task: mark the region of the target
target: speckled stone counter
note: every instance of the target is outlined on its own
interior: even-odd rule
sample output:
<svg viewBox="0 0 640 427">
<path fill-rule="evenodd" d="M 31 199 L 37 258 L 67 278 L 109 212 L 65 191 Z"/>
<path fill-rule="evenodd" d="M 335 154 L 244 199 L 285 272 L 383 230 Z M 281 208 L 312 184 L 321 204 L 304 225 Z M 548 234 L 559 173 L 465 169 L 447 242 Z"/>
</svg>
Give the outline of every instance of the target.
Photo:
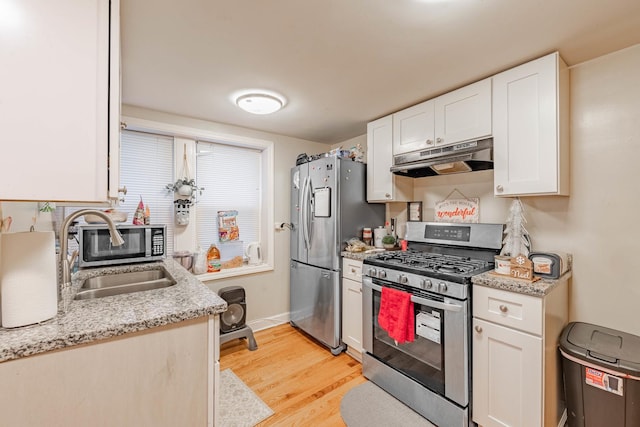
<svg viewBox="0 0 640 427">
<path fill-rule="evenodd" d="M 540 297 L 544 297 L 563 281 L 571 277 L 571 270 L 558 279 L 541 279 L 534 282 L 530 282 L 512 278 L 508 276 L 499 276 L 490 272 L 486 272 L 472 277 L 472 284 L 498 289 Z"/>
<path fill-rule="evenodd" d="M 367 252 L 354 252 L 342 251 L 340 255 L 345 258 L 362 261 L 366 258 L 368 257 L 377 255 L 384 252 L 389 252 L 385 250 L 379 250 L 381 251 Z"/>
<path fill-rule="evenodd" d="M 109 338 L 129 333 L 157 327 L 224 312 L 228 306 L 225 301 L 172 259 L 161 262 L 81 270 L 73 276 L 71 289 L 63 290 L 57 317 L 40 324 L 10 329 L 0 328 L 0 362 Z M 86 300 L 72 300 L 84 279 L 102 275 L 155 269 L 162 265 L 176 281 L 175 285 L 161 289 Z"/>
</svg>

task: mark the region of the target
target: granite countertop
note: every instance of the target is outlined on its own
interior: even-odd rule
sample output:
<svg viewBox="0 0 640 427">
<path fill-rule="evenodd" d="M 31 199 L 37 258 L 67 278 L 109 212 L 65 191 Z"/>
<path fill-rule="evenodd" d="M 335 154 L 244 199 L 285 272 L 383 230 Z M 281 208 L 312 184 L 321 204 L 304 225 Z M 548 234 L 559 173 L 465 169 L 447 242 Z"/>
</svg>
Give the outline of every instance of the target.
<svg viewBox="0 0 640 427">
<path fill-rule="evenodd" d="M 386 250 L 376 250 L 378 251 L 370 252 L 356 252 L 342 251 L 340 254 L 341 257 L 361 261 L 368 257 L 377 255 L 384 252 L 389 252 Z"/>
<path fill-rule="evenodd" d="M 8 329 L 0 327 L 0 362 L 101 340 L 129 333 L 177 323 L 188 320 L 224 312 L 227 308 L 226 302 L 171 258 L 160 262 L 88 269 L 79 271 L 73 275 L 71 288 L 63 290 L 57 316 L 50 320 L 34 325 Z M 173 286 L 161 289 L 86 300 L 72 300 L 84 279 L 101 275 L 153 269 L 163 266 L 175 279 L 177 283 Z"/>
<path fill-rule="evenodd" d="M 512 278 L 508 276 L 499 276 L 490 272 L 486 272 L 478 275 L 473 276 L 471 280 L 473 284 L 518 293 L 539 297 L 543 297 L 549 293 L 561 283 L 571 277 L 571 271 L 568 271 L 558 279 L 549 279 L 543 278 L 533 282 L 529 282 L 525 280 Z"/>
</svg>

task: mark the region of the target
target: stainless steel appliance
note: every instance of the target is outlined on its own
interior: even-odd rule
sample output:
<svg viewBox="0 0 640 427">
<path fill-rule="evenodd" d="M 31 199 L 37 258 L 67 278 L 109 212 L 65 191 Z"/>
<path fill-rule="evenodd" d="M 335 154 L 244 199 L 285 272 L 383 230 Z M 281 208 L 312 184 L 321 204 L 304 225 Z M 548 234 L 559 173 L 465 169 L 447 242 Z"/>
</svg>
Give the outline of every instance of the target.
<svg viewBox="0 0 640 427">
<path fill-rule="evenodd" d="M 124 244 L 117 246 L 112 245 L 108 225 L 86 225 L 78 226 L 79 258 L 79 268 L 109 265 L 146 262 L 160 260 L 166 258 L 166 225 L 117 225 L 116 228 L 124 240 Z"/>
<path fill-rule="evenodd" d="M 382 254 L 364 259 L 363 295 L 363 375 L 435 424 L 442 426 L 472 426 L 470 407 L 471 303 L 471 276 L 493 269 L 495 256 L 502 247 L 503 224 L 461 224 L 410 222 L 406 224 L 410 250 Z M 415 336 L 413 342 L 398 344 L 377 323 L 383 287 L 394 288 L 411 294 L 411 302 L 414 306 Z"/>
<path fill-rule="evenodd" d="M 330 348 L 333 354 L 338 354 L 345 349 L 341 339 L 340 253 L 348 239 L 361 236 L 363 228 L 384 224 L 384 205 L 366 203 L 366 164 L 336 157 L 322 157 L 299 165 L 291 169 L 291 228 L 290 253 L 291 257 L 290 272 L 290 302 L 291 324 Z"/>
<path fill-rule="evenodd" d="M 416 178 L 429 176 L 469 172 L 481 170 L 493 169 L 493 138 L 481 139 L 483 140 L 470 141 L 437 148 L 415 151 L 394 156 L 394 164 L 389 170 L 395 174 Z"/>
</svg>

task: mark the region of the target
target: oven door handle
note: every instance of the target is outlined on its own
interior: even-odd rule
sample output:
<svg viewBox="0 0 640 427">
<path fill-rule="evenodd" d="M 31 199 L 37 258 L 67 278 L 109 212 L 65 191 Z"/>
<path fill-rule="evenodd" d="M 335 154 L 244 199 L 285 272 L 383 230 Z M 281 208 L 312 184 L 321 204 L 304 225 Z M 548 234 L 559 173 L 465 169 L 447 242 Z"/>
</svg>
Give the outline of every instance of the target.
<svg viewBox="0 0 640 427">
<path fill-rule="evenodd" d="M 454 312 L 458 312 L 462 311 L 463 307 L 459 305 L 418 297 L 412 294 L 411 298 L 411 302 L 429 306 L 434 308 L 438 308 L 447 311 Z M 363 285 L 367 286 L 379 292 L 382 292 L 382 286 L 373 283 L 371 279 L 366 276 L 363 280 Z"/>
</svg>

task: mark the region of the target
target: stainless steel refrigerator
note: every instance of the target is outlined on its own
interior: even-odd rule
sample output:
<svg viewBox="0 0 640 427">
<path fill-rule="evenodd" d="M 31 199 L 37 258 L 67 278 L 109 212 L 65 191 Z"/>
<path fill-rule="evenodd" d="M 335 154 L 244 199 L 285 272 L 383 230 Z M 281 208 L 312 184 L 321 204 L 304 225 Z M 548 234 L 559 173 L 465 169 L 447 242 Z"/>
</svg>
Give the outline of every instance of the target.
<svg viewBox="0 0 640 427">
<path fill-rule="evenodd" d="M 366 164 L 335 157 L 324 157 L 297 166 L 291 169 L 291 218 L 292 228 L 290 246 L 291 261 L 290 270 L 290 302 L 291 324 L 330 348 L 334 356 L 345 350 L 341 339 L 341 309 L 340 252 L 345 248 L 347 240 L 353 237 L 361 237 L 363 228 L 384 225 L 385 204 L 367 204 L 366 199 Z"/>
</svg>

